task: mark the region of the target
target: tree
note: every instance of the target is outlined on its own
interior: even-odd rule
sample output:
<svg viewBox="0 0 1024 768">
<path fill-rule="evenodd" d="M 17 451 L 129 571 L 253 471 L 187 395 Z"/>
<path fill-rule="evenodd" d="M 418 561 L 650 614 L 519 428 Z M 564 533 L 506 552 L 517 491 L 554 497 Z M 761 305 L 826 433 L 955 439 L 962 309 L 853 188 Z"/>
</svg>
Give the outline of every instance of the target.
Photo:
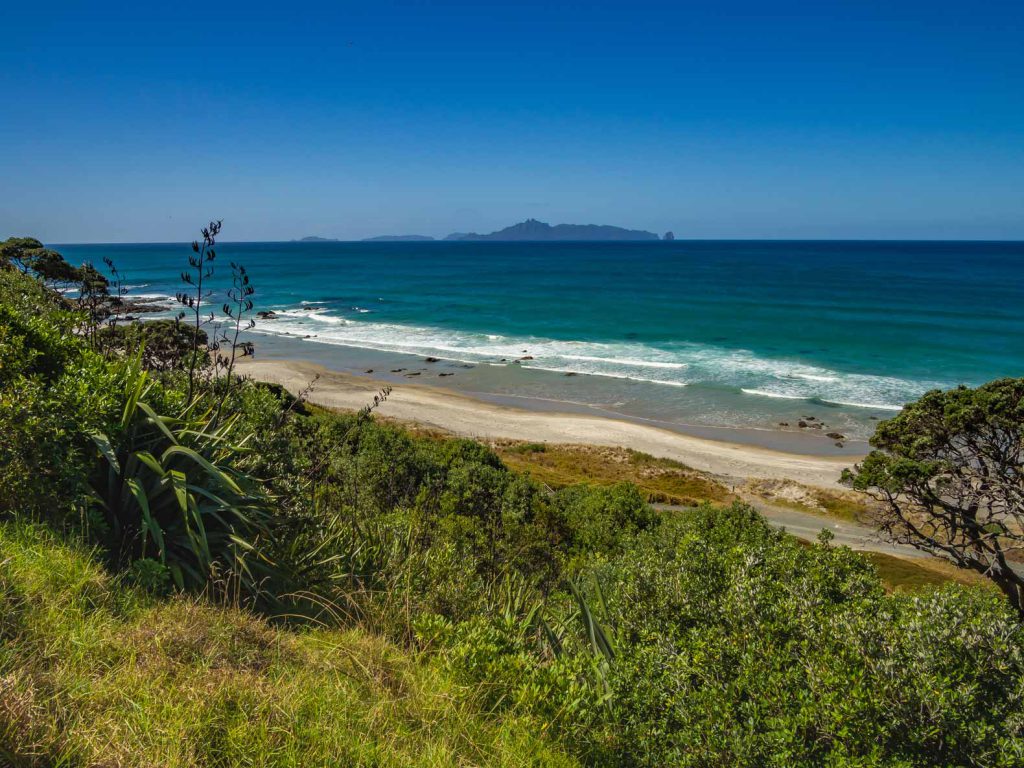
<svg viewBox="0 0 1024 768">
<path fill-rule="evenodd" d="M 194 329 L 173 319 L 158 319 L 145 322 L 135 322 L 119 326 L 111 325 L 98 329 L 97 336 L 99 345 L 107 354 L 116 353 L 129 358 L 138 352 L 141 356 L 142 367 L 147 370 L 160 372 L 185 370 L 190 362 L 194 339 Z M 199 338 L 200 345 L 207 345 L 207 333 L 201 330 Z"/>
<path fill-rule="evenodd" d="M 82 282 L 83 276 L 81 270 L 68 263 L 60 253 L 44 248 L 32 262 L 32 269 L 38 277 L 51 287 L 60 290 Z"/>
<path fill-rule="evenodd" d="M 99 325 L 106 315 L 106 304 L 109 299 L 109 280 L 89 262 L 85 262 L 79 269 L 80 276 L 78 306 L 86 312 L 85 332 L 95 349 L 97 341 L 97 332 Z"/>
<path fill-rule="evenodd" d="M 1024 545 L 1024 378 L 996 380 L 975 389 L 962 386 L 948 391 L 930 391 L 891 420 L 880 423 L 870 443 L 875 448 L 862 463 L 844 473 L 844 480 L 854 488 L 869 493 L 881 503 L 876 519 L 883 531 L 895 542 L 908 544 L 988 577 L 1003 591 L 1017 611 L 1024 615 L 1024 564 L 1020 560 Z"/>
<path fill-rule="evenodd" d="M 28 237 L 10 237 L 0 245 L 0 265 L 17 267 L 23 274 L 33 270 L 37 261 L 51 252 L 37 239 Z"/>
</svg>

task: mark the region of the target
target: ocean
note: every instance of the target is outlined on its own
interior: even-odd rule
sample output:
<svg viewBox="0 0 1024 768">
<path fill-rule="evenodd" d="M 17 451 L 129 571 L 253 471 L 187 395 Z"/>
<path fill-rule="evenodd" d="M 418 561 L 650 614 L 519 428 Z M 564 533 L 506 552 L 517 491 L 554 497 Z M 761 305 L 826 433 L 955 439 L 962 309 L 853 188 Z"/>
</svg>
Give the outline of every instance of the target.
<svg viewBox="0 0 1024 768">
<path fill-rule="evenodd" d="M 232 261 L 245 265 L 256 288 L 256 310 L 273 310 L 278 318 L 259 321 L 253 335 L 258 355 L 300 358 L 404 382 L 407 373 L 420 372 L 417 382 L 451 387 L 502 402 L 522 401 L 553 409 L 592 411 L 679 427 L 793 432 L 798 420 L 812 416 L 854 442 L 870 436 L 875 424 L 931 388 L 978 384 L 1001 376 L 1024 376 L 1024 242 L 870 242 L 694 241 L 624 243 L 347 242 L 218 243 L 214 285 L 227 285 Z M 70 262 L 113 260 L 135 296 L 173 297 L 191 250 L 182 244 L 57 245 Z"/>
</svg>

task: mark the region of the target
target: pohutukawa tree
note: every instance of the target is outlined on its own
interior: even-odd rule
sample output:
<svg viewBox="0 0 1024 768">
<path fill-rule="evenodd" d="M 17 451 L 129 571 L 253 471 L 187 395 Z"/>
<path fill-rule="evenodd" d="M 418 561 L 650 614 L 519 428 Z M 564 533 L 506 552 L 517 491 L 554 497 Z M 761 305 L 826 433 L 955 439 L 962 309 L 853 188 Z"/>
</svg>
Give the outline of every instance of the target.
<svg viewBox="0 0 1024 768">
<path fill-rule="evenodd" d="M 27 237 L 11 237 L 0 244 L 0 265 L 7 265 L 15 267 L 26 274 L 31 271 L 36 262 L 47 255 L 48 250 L 38 239 Z"/>
<path fill-rule="evenodd" d="M 890 420 L 880 423 L 871 443 L 874 449 L 862 463 L 844 473 L 844 481 L 878 499 L 877 523 L 890 539 L 948 559 L 960 567 L 980 573 L 997 584 L 1017 610 L 1024 615 L 1024 415 L 1024 379 L 1000 379 L 974 389 L 961 386 L 950 391 L 931 391 Z"/>
</svg>

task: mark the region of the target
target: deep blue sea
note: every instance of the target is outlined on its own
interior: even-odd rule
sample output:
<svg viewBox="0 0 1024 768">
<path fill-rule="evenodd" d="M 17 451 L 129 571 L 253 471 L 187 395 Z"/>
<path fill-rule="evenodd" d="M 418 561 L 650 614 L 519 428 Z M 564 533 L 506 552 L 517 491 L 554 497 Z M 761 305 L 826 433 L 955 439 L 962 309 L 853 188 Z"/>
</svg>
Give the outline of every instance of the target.
<svg viewBox="0 0 1024 768">
<path fill-rule="evenodd" d="M 1024 243 L 962 242 L 675 241 L 635 243 L 219 243 L 214 284 L 225 286 L 231 260 L 245 264 L 257 289 L 257 309 L 275 310 L 280 317 L 258 325 L 275 355 L 294 354 L 355 370 L 374 361 L 373 353 L 442 357 L 458 375 L 432 382 L 497 396 L 524 396 L 668 422 L 764 428 L 807 414 L 823 413 L 840 428 L 861 436 L 871 433 L 870 421 L 886 417 L 930 388 L 979 383 L 1001 376 L 1024 376 Z M 173 296 L 190 251 L 187 245 L 59 245 L 70 261 L 113 259 L 134 294 Z"/>
</svg>

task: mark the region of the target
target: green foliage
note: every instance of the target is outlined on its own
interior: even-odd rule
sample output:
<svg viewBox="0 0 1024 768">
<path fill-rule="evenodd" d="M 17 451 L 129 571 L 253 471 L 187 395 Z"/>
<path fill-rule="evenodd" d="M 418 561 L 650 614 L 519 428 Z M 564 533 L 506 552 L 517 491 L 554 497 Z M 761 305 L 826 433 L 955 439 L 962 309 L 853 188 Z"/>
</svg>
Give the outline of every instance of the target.
<svg viewBox="0 0 1024 768">
<path fill-rule="evenodd" d="M 0 244 L 0 267 L 16 268 L 25 273 L 31 270 L 36 261 L 47 253 L 45 246 L 37 239 L 28 237 L 11 237 Z"/>
<path fill-rule="evenodd" d="M 822 543 L 808 547 L 771 528 L 751 509 L 740 506 L 729 509 L 703 508 L 634 537 L 616 558 L 592 564 L 571 594 L 548 603 L 550 639 L 502 619 L 434 633 L 443 655 L 467 683 L 490 685 L 489 701 L 530 711 L 591 764 L 621 766 L 1018 765 L 1024 753 L 1024 639 L 1014 613 L 993 593 L 958 586 L 924 593 L 886 595 L 871 565 L 861 555 Z"/>
<path fill-rule="evenodd" d="M 96 500 L 104 511 L 110 549 L 115 562 L 122 564 L 153 556 L 168 568 L 177 587 L 202 588 L 221 568 L 241 579 L 247 594 L 256 594 L 263 569 L 253 571 L 263 558 L 260 551 L 261 539 L 269 537 L 270 502 L 255 480 L 245 474 L 243 448 L 233 441 L 234 418 L 213 427 L 211 411 L 202 412 L 200 400 L 191 402 L 175 417 L 159 416 L 143 399 L 149 389 L 145 373 L 136 372 L 129 378 L 121 420 L 110 435 L 97 431 L 91 434 L 97 450 L 97 465 L 91 479 Z"/>
<path fill-rule="evenodd" d="M 974 389 L 961 386 L 950 391 L 931 391 L 890 420 L 880 423 L 871 442 L 874 449 L 845 479 L 855 488 L 873 494 L 881 504 L 878 523 L 893 539 L 945 557 L 961 568 L 970 569 L 992 580 L 1024 616 L 1024 577 L 1011 562 L 1024 548 L 1024 401 L 1024 379 L 1000 379 Z"/>
<path fill-rule="evenodd" d="M 76 318 L 62 303 L 31 279 L 12 271 L 0 271 L 0 435 L 0 513 L 15 511 L 61 518 L 74 511 L 88 489 L 84 481 L 89 451 L 88 431 L 101 426 L 117 407 L 112 391 L 116 391 L 122 372 L 91 353 L 74 333 Z"/>
<path fill-rule="evenodd" d="M 101 327 L 96 333 L 98 344 L 106 353 L 130 357 L 141 351 L 141 364 L 146 370 L 158 372 L 183 371 L 188 367 L 195 337 L 195 329 L 173 319 L 157 319 L 148 321 Z M 207 345 L 207 333 L 201 329 L 198 338 L 200 345 Z"/>
<path fill-rule="evenodd" d="M 573 554 L 587 556 L 617 554 L 628 540 L 637 533 L 651 528 L 660 523 L 660 518 L 644 499 L 635 485 L 627 483 L 621 483 L 611 487 L 571 486 L 556 493 L 551 501 L 564 528 L 568 548 Z"/>
<path fill-rule="evenodd" d="M 68 765 L 137 767 L 362 765 L 367 766 L 570 766 L 578 764 L 534 731 L 532 722 L 484 715 L 476 704 L 482 693 L 458 683 L 437 663 L 419 658 L 363 630 L 316 630 L 297 632 L 271 626 L 248 613 L 180 596 L 162 600 L 118 583 L 82 547 L 66 544 L 42 527 L 0 523 L 0 763 L 24 766 Z"/>
</svg>

